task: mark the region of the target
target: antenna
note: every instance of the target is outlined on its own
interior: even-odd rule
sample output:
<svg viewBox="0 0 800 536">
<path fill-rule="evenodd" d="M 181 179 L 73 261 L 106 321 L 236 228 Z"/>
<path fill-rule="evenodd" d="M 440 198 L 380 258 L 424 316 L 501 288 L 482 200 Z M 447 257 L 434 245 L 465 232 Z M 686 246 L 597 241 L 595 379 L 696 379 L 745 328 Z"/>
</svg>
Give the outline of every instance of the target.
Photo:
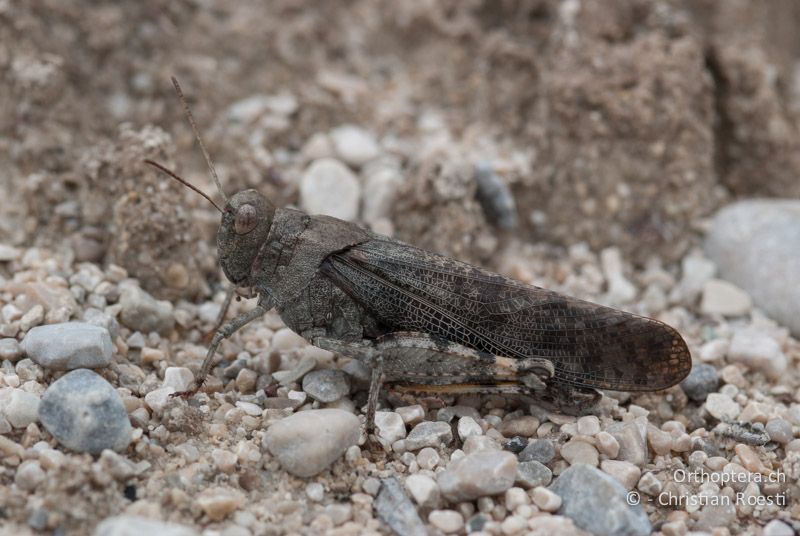
<svg viewBox="0 0 800 536">
<path fill-rule="evenodd" d="M 156 168 L 202 196 L 207 200 L 221 213 L 224 211 L 207 195 L 199 189 L 180 177 L 175 173 L 167 168 L 156 162 L 149 159 L 145 159 L 144 162 Z"/>
<path fill-rule="evenodd" d="M 171 76 L 171 80 L 174 86 L 176 92 L 183 105 L 184 111 L 198 142 L 217 188 L 225 203 L 228 204 L 228 199 L 222 187 L 212 161 L 206 148 L 201 138 L 192 114 L 184 95 L 175 76 Z M 157 165 L 161 170 L 166 172 L 177 179 L 175 175 L 170 173 L 165 169 Z M 214 205 L 222 212 L 216 204 Z M 204 197 L 208 197 L 201 193 Z"/>
</svg>

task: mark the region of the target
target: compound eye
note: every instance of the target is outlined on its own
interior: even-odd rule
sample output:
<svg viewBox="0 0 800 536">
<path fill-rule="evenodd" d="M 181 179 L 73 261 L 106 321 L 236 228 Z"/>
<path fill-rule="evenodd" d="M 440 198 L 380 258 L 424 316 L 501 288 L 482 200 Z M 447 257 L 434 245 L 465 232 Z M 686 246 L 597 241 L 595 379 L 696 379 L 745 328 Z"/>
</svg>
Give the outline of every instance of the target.
<svg viewBox="0 0 800 536">
<path fill-rule="evenodd" d="M 241 235 L 246 234 L 253 230 L 257 223 L 257 219 L 256 208 L 250 204 L 243 204 L 237 209 L 234 223 L 234 227 L 236 234 Z"/>
</svg>

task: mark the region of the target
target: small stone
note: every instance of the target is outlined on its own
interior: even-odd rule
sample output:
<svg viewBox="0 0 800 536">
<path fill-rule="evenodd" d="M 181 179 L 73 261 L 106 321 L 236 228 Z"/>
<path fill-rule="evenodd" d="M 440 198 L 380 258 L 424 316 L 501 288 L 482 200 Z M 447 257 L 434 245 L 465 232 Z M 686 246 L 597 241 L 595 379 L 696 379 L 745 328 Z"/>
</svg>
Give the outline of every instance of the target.
<svg viewBox="0 0 800 536">
<path fill-rule="evenodd" d="M 787 523 L 777 519 L 774 519 L 767 523 L 763 528 L 762 536 L 794 536 L 795 532 Z"/>
<path fill-rule="evenodd" d="M 23 315 L 19 321 L 19 329 L 25 332 L 36 326 L 39 326 L 44 320 L 45 312 L 43 306 L 39 304 L 35 305 Z"/>
<path fill-rule="evenodd" d="M 106 367 L 111 363 L 113 350 L 111 338 L 107 329 L 86 323 L 70 322 L 71 323 L 54 324 L 36 327 L 30 330 L 25 336 L 22 342 L 22 350 L 33 360 L 44 368 L 51 370 L 71 370 L 79 368 L 93 368 Z"/>
<path fill-rule="evenodd" d="M 578 434 L 591 437 L 600 432 L 600 423 L 599 418 L 593 415 L 580 417 L 577 421 L 577 428 Z"/>
<path fill-rule="evenodd" d="M 503 444 L 504 449 L 516 454 L 520 453 L 527 447 L 528 443 L 528 439 L 518 436 L 514 436 Z"/>
<path fill-rule="evenodd" d="M 749 295 L 744 291 L 735 285 L 726 281 L 718 279 L 710 279 L 705 284 L 703 288 L 700 309 L 703 314 L 708 315 L 739 316 L 747 314 L 752 309 L 752 301 Z"/>
<path fill-rule="evenodd" d="M 716 369 L 712 366 L 704 363 L 698 363 L 693 366 L 690 373 L 680 384 L 682 389 L 691 400 L 698 401 L 704 401 L 709 394 L 718 390 L 720 379 Z"/>
<path fill-rule="evenodd" d="M 457 427 L 457 431 L 459 438 L 463 441 L 467 439 L 468 437 L 476 435 L 482 435 L 483 431 L 480 425 L 476 422 L 474 418 L 468 416 L 464 416 L 459 419 Z"/>
<path fill-rule="evenodd" d="M 310 356 L 303 356 L 294 368 L 288 371 L 277 371 L 272 374 L 273 378 L 283 386 L 289 386 L 297 382 L 316 367 L 316 359 Z"/>
<path fill-rule="evenodd" d="M 198 532 L 194 528 L 173 523 L 169 523 L 142 517 L 131 515 L 121 515 L 107 518 L 100 523 L 94 531 L 93 536 L 139 536 L 145 534 L 153 536 L 198 536 Z"/>
<path fill-rule="evenodd" d="M 736 519 L 736 508 L 733 501 L 726 504 L 722 503 L 718 504 L 711 503 L 707 504 L 702 508 L 697 516 L 696 522 L 693 529 L 710 532 L 714 527 L 729 527 Z"/>
<path fill-rule="evenodd" d="M 561 497 L 562 505 L 558 513 L 571 519 L 577 526 L 594 534 L 601 535 L 625 534 L 630 535 L 649 535 L 651 531 L 651 524 L 641 505 L 633 506 L 628 504 L 627 491 L 617 480 L 592 466 L 584 464 L 575 464 L 566 469 L 548 489 Z"/>
<path fill-rule="evenodd" d="M 212 521 L 220 521 L 238 509 L 245 505 L 245 496 L 239 491 L 221 487 L 213 487 L 206 489 L 200 493 L 195 502 Z"/>
<path fill-rule="evenodd" d="M 765 466 L 758 456 L 750 446 L 743 444 L 737 444 L 735 448 L 736 455 L 738 456 L 742 466 L 750 472 L 757 473 L 768 474 L 769 470 Z"/>
<path fill-rule="evenodd" d="M 330 138 L 336 155 L 348 164 L 354 167 L 360 167 L 376 157 L 380 154 L 380 150 L 373 136 L 368 132 L 359 126 L 347 124 L 333 129 L 330 133 Z"/>
<path fill-rule="evenodd" d="M 515 455 L 506 451 L 483 451 L 471 454 L 451 462 L 446 469 L 437 475 L 437 480 L 444 497 L 452 501 L 471 501 L 483 496 L 494 495 L 504 492 L 514 484 L 518 463 Z"/>
<path fill-rule="evenodd" d="M 403 183 L 403 175 L 395 168 L 382 165 L 379 169 L 367 173 L 364 180 L 364 186 L 362 216 L 363 220 L 372 226 L 373 231 L 375 223 L 390 217 L 397 197 L 398 190 Z"/>
<path fill-rule="evenodd" d="M 38 419 L 38 412 L 40 401 L 37 396 L 21 389 L 16 389 L 8 388 L 6 389 L 0 389 L 0 414 L 15 428 L 27 428 L 30 424 L 35 423 Z"/>
<path fill-rule="evenodd" d="M 211 451 L 211 458 L 214 466 L 223 473 L 228 474 L 232 474 L 236 468 L 236 465 L 238 460 L 236 454 L 228 450 L 216 448 Z"/>
<path fill-rule="evenodd" d="M 406 406 L 395 408 L 395 410 L 402 418 L 405 424 L 410 425 L 416 425 L 424 419 L 425 415 L 425 411 L 421 405 L 413 405 L 409 406 Z"/>
<path fill-rule="evenodd" d="M 0 262 L 7 262 L 11 261 L 16 260 L 20 257 L 21 253 L 21 249 L 8 245 L 9 244 L 0 243 Z"/>
<path fill-rule="evenodd" d="M 643 467 L 647 460 L 647 448 L 645 435 L 635 422 L 628 422 L 614 424 L 608 428 L 608 432 L 612 434 L 619 444 L 619 451 L 618 458 L 638 466 Z"/>
<path fill-rule="evenodd" d="M 563 458 L 572 465 L 577 463 L 586 464 L 597 466 L 599 460 L 599 456 L 598 452 L 594 446 L 583 441 L 573 439 L 566 443 L 561 448 L 560 453 Z"/>
<path fill-rule="evenodd" d="M 20 464 L 16 471 L 14 482 L 21 489 L 28 492 L 35 490 L 44 480 L 46 476 L 38 461 L 32 460 L 27 460 Z"/>
<path fill-rule="evenodd" d="M 664 456 L 670 454 L 672 447 L 672 436 L 668 433 L 658 429 L 653 426 L 649 426 L 647 434 L 648 440 L 651 448 L 655 454 Z"/>
<path fill-rule="evenodd" d="M 360 422 L 356 416 L 343 410 L 335 409 L 318 409 L 299 412 L 274 423 L 269 427 L 264 437 L 264 444 L 278 460 L 283 468 L 294 475 L 305 478 L 318 474 L 343 455 L 347 448 L 357 444 L 360 433 Z"/>
<path fill-rule="evenodd" d="M 420 468 L 429 470 L 433 470 L 440 462 L 440 457 L 437 451 L 429 447 L 427 447 L 420 450 L 416 457 L 416 460 Z"/>
<path fill-rule="evenodd" d="M 756 329 L 744 329 L 735 332 L 729 348 L 727 356 L 730 361 L 743 363 L 751 370 L 762 372 L 769 378 L 775 380 L 780 378 L 786 370 L 788 362 L 786 357 L 777 341 L 767 334 Z"/>
<path fill-rule="evenodd" d="M 83 321 L 88 324 L 100 327 L 106 329 L 109 333 L 112 340 L 119 334 L 119 324 L 116 318 L 98 309 L 90 308 L 83 313 Z"/>
<path fill-rule="evenodd" d="M 610 459 L 614 459 L 618 456 L 620 447 L 616 437 L 605 431 L 601 431 L 596 436 L 598 451 Z"/>
<path fill-rule="evenodd" d="M 322 158 L 312 162 L 302 175 L 300 182 L 300 204 L 302 209 L 312 215 L 326 215 L 349 221 L 357 220 L 361 195 L 361 186 L 355 175 L 341 161 L 331 158 Z"/>
<path fill-rule="evenodd" d="M 15 371 L 21 381 L 25 382 L 28 381 L 38 381 L 42 379 L 43 375 L 43 368 L 28 357 L 17 362 L 15 366 Z"/>
<path fill-rule="evenodd" d="M 540 486 L 533 490 L 532 496 L 534 504 L 543 511 L 552 513 L 557 511 L 561 507 L 562 501 L 561 497 L 552 491 L 544 487 Z"/>
<path fill-rule="evenodd" d="M 477 421 L 481 418 L 479 412 L 473 407 L 461 405 L 456 405 L 454 406 L 447 406 L 438 410 L 436 416 L 436 420 L 438 421 L 450 423 L 454 418 L 470 417 Z"/>
<path fill-rule="evenodd" d="M 402 418 L 397 412 L 379 411 L 375 415 L 375 424 L 379 436 L 387 441 L 391 444 L 400 439 L 406 437 L 406 428 Z"/>
<path fill-rule="evenodd" d="M 448 445 L 452 442 L 453 438 L 451 426 L 447 423 L 441 422 L 424 421 L 414 427 L 405 440 L 406 450 L 412 451 L 427 447 L 439 448 Z"/>
<path fill-rule="evenodd" d="M 382 480 L 380 490 L 374 502 L 374 509 L 377 517 L 390 527 L 395 534 L 407 536 L 427 536 L 427 531 L 416 509 L 404 491 L 402 486 L 396 478 L 390 477 Z"/>
<path fill-rule="evenodd" d="M 524 416 L 504 421 L 497 427 L 498 431 L 506 437 L 520 436 L 525 437 L 531 437 L 535 435 L 539 425 L 539 419 L 532 416 Z"/>
<path fill-rule="evenodd" d="M 280 352 L 288 351 L 304 347 L 309 343 L 301 336 L 288 328 L 281 328 L 274 333 L 271 340 L 271 349 Z M 317 360 L 313 359 L 315 365 Z"/>
<path fill-rule="evenodd" d="M 306 489 L 305 489 L 307 497 L 314 502 L 320 503 L 324 498 L 324 487 L 319 482 L 313 482 L 306 485 Z"/>
<path fill-rule="evenodd" d="M 455 533 L 461 530 L 464 525 L 464 521 L 463 517 L 460 513 L 453 510 L 434 510 L 429 514 L 428 519 L 429 523 L 439 530 L 446 534 Z"/>
<path fill-rule="evenodd" d="M 172 399 L 171 395 L 176 392 L 175 388 L 171 386 L 167 386 L 159 388 L 150 391 L 144 398 L 145 403 L 157 416 L 163 413 L 165 407 Z"/>
<path fill-rule="evenodd" d="M 332 403 L 346 396 L 350 391 L 350 380 L 348 375 L 340 369 L 326 369 L 320 370 L 312 371 L 305 375 L 302 382 L 303 390 L 311 397 L 323 403 Z"/>
<path fill-rule="evenodd" d="M 241 393 L 250 393 L 255 391 L 258 379 L 258 375 L 255 371 L 245 368 L 240 370 L 235 379 L 235 383 L 237 390 Z"/>
<path fill-rule="evenodd" d="M 705 403 L 705 407 L 709 414 L 721 421 L 734 421 L 741 411 L 741 407 L 728 395 L 720 393 L 710 393 Z"/>
<path fill-rule="evenodd" d="M 133 330 L 144 333 L 157 332 L 163 335 L 170 333 L 174 327 L 175 322 L 172 305 L 169 301 L 157 300 L 139 287 L 132 285 L 125 285 L 121 292 L 119 303 L 121 307 L 120 318 L 121 323 Z"/>
<path fill-rule="evenodd" d="M 637 488 L 644 493 L 652 497 L 657 496 L 662 490 L 662 484 L 652 472 L 646 472 L 641 477 L 637 485 Z"/>
<path fill-rule="evenodd" d="M 414 501 L 421 507 L 434 507 L 440 502 L 440 492 L 439 487 L 435 480 L 428 476 L 420 473 L 416 473 L 408 476 L 405 481 L 405 486 Z"/>
<path fill-rule="evenodd" d="M 555 448 L 551 440 L 545 439 L 536 439 L 529 442 L 528 444 L 519 455 L 519 462 L 536 461 L 541 462 L 543 465 L 548 463 L 555 457 Z"/>
<path fill-rule="evenodd" d="M 515 484 L 527 489 L 548 485 L 552 479 L 552 472 L 549 468 L 538 461 L 524 461 L 518 463 L 517 470 L 515 477 Z"/>
<path fill-rule="evenodd" d="M 601 470 L 617 479 L 627 490 L 632 490 L 639 480 L 641 473 L 640 468 L 628 462 L 615 460 L 604 460 L 600 466 Z"/>
<path fill-rule="evenodd" d="M 608 287 L 607 298 L 610 303 L 619 304 L 629 302 L 635 298 L 636 294 L 636 287 L 625 277 L 624 273 L 622 256 L 619 248 L 611 247 L 601 251 L 600 258 L 602 267 L 608 283 Z"/>
<path fill-rule="evenodd" d="M 716 265 L 711 261 L 700 255 L 687 255 L 682 261 L 682 277 L 677 287 L 680 297 L 686 304 L 693 305 L 697 297 L 699 296 L 707 282 L 716 275 Z"/>
<path fill-rule="evenodd" d="M 49 386 L 42 397 L 39 409 L 39 418 L 43 425 L 56 439 L 62 445 L 77 452 L 100 453 L 105 449 L 121 451 L 128 447 L 132 437 L 132 428 L 122 400 L 116 390 L 104 379 L 92 371 L 85 369 L 79 369 L 66 374 Z"/>
<path fill-rule="evenodd" d="M 780 418 L 773 418 L 768 421 L 766 425 L 766 431 L 769 436 L 770 440 L 778 443 L 784 445 L 790 442 L 793 438 L 792 425 L 784 419 Z"/>
<path fill-rule="evenodd" d="M 173 392 L 186 391 L 192 384 L 194 380 L 194 376 L 191 370 L 185 367 L 167 367 L 164 373 L 164 379 L 162 387 L 169 387 L 173 388 Z"/>
<path fill-rule="evenodd" d="M 705 363 L 718 362 L 727 354 L 730 344 L 730 340 L 719 338 L 710 341 L 702 345 L 699 351 L 700 360 Z"/>
<path fill-rule="evenodd" d="M 470 454 L 481 451 L 492 451 L 501 450 L 500 445 L 495 440 L 488 436 L 469 436 L 464 442 L 462 449 L 466 454 Z"/>
<path fill-rule="evenodd" d="M 0 361 L 7 360 L 14 364 L 21 357 L 23 352 L 19 343 L 15 338 L 4 338 L 0 340 Z"/>
</svg>

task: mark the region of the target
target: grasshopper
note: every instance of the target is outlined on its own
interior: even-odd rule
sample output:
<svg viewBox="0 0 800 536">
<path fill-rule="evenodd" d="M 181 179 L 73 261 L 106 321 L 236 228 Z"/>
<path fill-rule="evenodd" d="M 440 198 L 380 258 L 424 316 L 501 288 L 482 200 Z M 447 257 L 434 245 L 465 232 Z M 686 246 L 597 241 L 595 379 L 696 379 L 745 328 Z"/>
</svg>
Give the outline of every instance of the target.
<svg viewBox="0 0 800 536">
<path fill-rule="evenodd" d="M 234 289 L 252 289 L 258 297 L 257 305 L 217 329 L 192 389 L 178 395 L 191 395 L 203 385 L 221 341 L 275 307 L 286 325 L 314 345 L 361 361 L 372 369 L 366 416 L 367 433 L 372 432 L 379 391 L 384 384 L 399 392 L 440 394 L 483 393 L 529 396 L 548 409 L 574 414 L 587 412 L 602 396 L 596 389 L 627 391 L 653 391 L 667 388 L 681 381 L 691 369 L 691 357 L 685 341 L 675 329 L 661 322 L 525 284 L 475 266 L 424 250 L 339 219 L 275 206 L 254 188 L 226 196 L 176 78 L 171 79 L 225 206 L 218 206 L 210 197 L 158 163 L 145 161 L 206 198 L 222 215 L 216 241 L 221 267 Z"/>
</svg>

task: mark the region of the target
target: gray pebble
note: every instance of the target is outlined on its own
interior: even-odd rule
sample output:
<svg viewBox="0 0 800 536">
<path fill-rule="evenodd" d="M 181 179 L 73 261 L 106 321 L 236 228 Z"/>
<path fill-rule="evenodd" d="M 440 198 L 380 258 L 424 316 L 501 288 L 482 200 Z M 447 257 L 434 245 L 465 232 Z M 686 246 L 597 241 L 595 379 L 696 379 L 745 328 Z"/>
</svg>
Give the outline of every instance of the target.
<svg viewBox="0 0 800 536">
<path fill-rule="evenodd" d="M 118 393 L 107 381 L 97 374 L 87 369 L 80 369 L 68 373 L 52 384 L 44 393 L 39 408 L 39 418 L 43 425 L 56 439 L 62 445 L 77 452 L 99 453 L 106 449 L 121 451 L 125 449 L 131 441 L 132 429 L 126 410 Z"/>
<path fill-rule="evenodd" d="M 698 401 L 705 401 L 709 393 L 716 392 L 719 387 L 720 379 L 719 375 L 714 367 L 708 364 L 698 363 L 692 367 L 690 374 L 680 383 L 681 387 L 685 393 L 691 400 Z"/>
<path fill-rule="evenodd" d="M 360 434 L 360 421 L 354 414 L 338 409 L 318 409 L 299 412 L 274 423 L 269 427 L 264 437 L 264 445 L 279 462 L 284 469 L 296 476 L 305 478 L 315 475 L 327 468 L 343 454 L 351 446 L 356 445 Z"/>
<path fill-rule="evenodd" d="M 514 198 L 507 184 L 497 175 L 489 164 L 482 163 L 475 166 L 475 178 L 477 185 L 476 195 L 488 220 L 494 225 L 500 228 L 509 230 L 515 228 L 517 223 L 517 214 Z"/>
<path fill-rule="evenodd" d="M 538 461 L 533 460 L 531 461 L 523 461 L 518 463 L 515 479 L 515 484 L 526 489 L 531 489 L 540 486 L 546 486 L 552 481 L 552 471 L 546 466 Z"/>
<path fill-rule="evenodd" d="M 284 386 L 288 386 L 298 381 L 315 368 L 317 364 L 316 359 L 312 356 L 308 355 L 304 355 L 293 369 L 286 371 L 277 371 L 272 374 L 274 379 Z"/>
<path fill-rule="evenodd" d="M 29 358 L 25 358 L 17 362 L 15 366 L 15 371 L 22 382 L 29 381 L 37 381 L 42 379 L 44 372 L 42 367 Z"/>
<path fill-rule="evenodd" d="M 471 501 L 481 497 L 503 493 L 514 485 L 518 462 L 515 455 L 509 452 L 500 450 L 489 450 L 476 452 L 452 461 L 445 470 L 437 474 L 437 479 L 443 496 L 450 501 Z"/>
<path fill-rule="evenodd" d="M 194 528 L 173 523 L 164 522 L 148 518 L 141 517 L 133 515 L 120 515 L 113 517 L 107 518 L 96 527 L 93 536 L 138 536 L 146 534 L 152 536 L 197 536 L 198 532 Z"/>
<path fill-rule="evenodd" d="M 18 341 L 13 338 L 4 338 L 0 340 L 0 361 L 7 360 L 13 363 L 17 361 L 22 355 L 22 350 Z"/>
<path fill-rule="evenodd" d="M 784 419 L 780 418 L 773 418 L 768 421 L 766 425 L 766 432 L 768 435 L 770 440 L 782 444 L 788 444 L 793 438 L 792 425 Z"/>
<path fill-rule="evenodd" d="M 448 406 L 437 410 L 436 419 L 438 421 L 450 423 L 454 418 L 470 417 L 477 421 L 479 421 L 481 417 L 479 412 L 474 407 L 459 405 L 454 406 Z"/>
<path fill-rule="evenodd" d="M 309 372 L 303 379 L 302 386 L 304 391 L 311 397 L 323 403 L 330 403 L 338 400 L 350 393 L 350 383 L 349 376 L 343 371 L 336 369 L 326 369 Z"/>
<path fill-rule="evenodd" d="M 632 506 L 627 503 L 627 491 L 616 479 L 594 467 L 586 464 L 575 464 L 566 469 L 549 488 L 562 498 L 562 505 L 557 513 L 570 518 L 578 527 L 598 535 L 649 535 L 651 531 L 651 524 L 641 505 Z"/>
<path fill-rule="evenodd" d="M 108 330 L 99 326 L 81 322 L 71 322 L 35 327 L 28 332 L 22 342 L 22 348 L 28 356 L 45 369 L 54 370 L 72 370 L 78 368 L 96 368 L 108 366 L 111 362 L 113 349 L 110 335 Z"/>
<path fill-rule="evenodd" d="M 351 377 L 351 386 L 358 388 L 365 388 L 369 386 L 371 379 L 371 369 L 362 362 L 356 359 L 353 359 L 343 366 L 341 370 L 342 370 Z"/>
<path fill-rule="evenodd" d="M 524 462 L 533 461 L 537 461 L 543 464 L 549 463 L 555 457 L 555 448 L 551 440 L 545 439 L 534 439 L 528 443 L 527 447 L 525 447 L 519 455 L 519 461 Z"/>
<path fill-rule="evenodd" d="M 33 394 L 20 389 L 12 388 L 0 389 L 0 414 L 15 428 L 24 428 L 38 420 L 38 410 L 40 402 L 39 397 Z"/>
<path fill-rule="evenodd" d="M 520 436 L 514 436 L 503 444 L 503 448 L 513 453 L 518 454 L 526 448 L 528 444 L 528 439 Z"/>
<path fill-rule="evenodd" d="M 607 431 L 618 441 L 620 447 L 617 459 L 630 462 L 642 468 L 647 460 L 647 449 L 646 436 L 635 422 L 629 422 L 627 423 L 616 423 L 610 426 Z"/>
<path fill-rule="evenodd" d="M 405 448 L 409 451 L 418 450 L 427 447 L 439 448 L 452 443 L 453 437 L 451 426 L 445 422 L 440 422 L 424 421 L 415 426 L 405 439 Z"/>
<path fill-rule="evenodd" d="M 88 308 L 84 313 L 83 318 L 84 322 L 107 329 L 113 341 L 119 333 L 119 324 L 116 319 L 116 318 L 106 313 L 99 309 L 93 308 Z"/>
<path fill-rule="evenodd" d="M 375 511 L 379 519 L 391 528 L 395 534 L 406 536 L 424 536 L 428 534 L 425 525 L 420 518 L 416 508 L 406 494 L 398 480 L 394 476 L 381 480 L 381 486 L 374 503 Z"/>
<path fill-rule="evenodd" d="M 167 301 L 159 301 L 137 286 L 133 285 L 127 285 L 122 289 L 119 303 L 121 307 L 120 319 L 123 324 L 133 330 L 147 333 L 155 331 L 163 335 L 172 331 L 175 323 L 172 304 Z"/>
</svg>

